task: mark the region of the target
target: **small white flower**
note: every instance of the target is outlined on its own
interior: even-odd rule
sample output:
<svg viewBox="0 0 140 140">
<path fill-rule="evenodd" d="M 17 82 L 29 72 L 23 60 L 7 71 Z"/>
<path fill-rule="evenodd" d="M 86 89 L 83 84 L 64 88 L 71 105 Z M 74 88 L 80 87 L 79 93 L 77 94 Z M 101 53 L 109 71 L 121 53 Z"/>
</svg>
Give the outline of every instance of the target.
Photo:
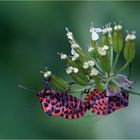
<svg viewBox="0 0 140 140">
<path fill-rule="evenodd" d="M 76 51 L 73 57 L 72 55 L 72 61 L 75 61 L 80 57 L 78 53 L 77 55 Z"/>
<path fill-rule="evenodd" d="M 76 73 L 79 71 L 78 68 L 73 68 L 73 72 Z"/>
<path fill-rule="evenodd" d="M 80 57 L 79 54 L 77 54 L 75 50 L 72 48 L 71 51 L 72 56 L 73 54 L 72 59 L 72 61 L 75 61 Z"/>
<path fill-rule="evenodd" d="M 90 29 L 90 31 L 92 34 L 91 38 L 92 38 L 93 41 L 97 41 L 99 38 L 99 37 L 98 33 L 102 32 L 102 29 L 100 28 L 96 28 L 92 26 Z"/>
<path fill-rule="evenodd" d="M 104 45 L 103 49 L 106 50 L 108 50 L 110 48 L 106 45 Z"/>
<path fill-rule="evenodd" d="M 67 68 L 66 71 L 67 74 L 76 73 L 79 71 L 78 68 L 70 66 L 70 67 Z"/>
<path fill-rule="evenodd" d="M 135 40 L 136 39 L 136 35 L 132 34 L 131 36 L 131 40 Z"/>
<path fill-rule="evenodd" d="M 88 52 L 92 52 L 94 49 L 95 48 L 91 47 L 88 49 Z"/>
<path fill-rule="evenodd" d="M 131 34 L 128 34 L 125 39 L 127 42 L 127 40 L 131 40 Z"/>
<path fill-rule="evenodd" d="M 122 28 L 123 27 L 119 24 L 117 25 L 115 25 L 114 28 L 115 32 L 117 30 L 121 30 Z"/>
<path fill-rule="evenodd" d="M 105 28 L 103 28 L 103 34 L 110 33 L 112 32 L 111 23 L 109 23 L 105 25 Z"/>
<path fill-rule="evenodd" d="M 84 69 L 88 69 L 89 67 L 89 66 L 88 62 L 84 62 L 83 67 Z"/>
<path fill-rule="evenodd" d="M 68 39 L 73 40 L 73 36 L 72 32 L 69 31 L 68 28 L 65 28 L 67 32 L 67 34 L 66 34 L 68 38 Z"/>
<path fill-rule="evenodd" d="M 111 33 L 112 32 L 112 28 L 109 26 L 107 29 L 108 33 Z"/>
<path fill-rule="evenodd" d="M 65 54 L 57 52 L 59 53 L 56 54 L 59 54 L 61 59 L 64 60 L 68 58 L 69 57 Z"/>
<path fill-rule="evenodd" d="M 50 77 L 52 73 L 50 72 L 52 71 L 48 71 L 44 73 L 44 77 L 46 78 Z"/>
<path fill-rule="evenodd" d="M 129 32 L 125 39 L 125 41 L 130 40 L 135 40 L 136 38 L 135 32 L 131 32 L 130 34 Z"/>
<path fill-rule="evenodd" d="M 76 43 L 71 43 L 71 48 L 75 49 L 80 47 L 79 46 L 77 43 Z"/>
<path fill-rule="evenodd" d="M 107 54 L 105 50 L 102 50 L 100 53 L 101 56 L 106 56 L 106 54 Z"/>
<path fill-rule="evenodd" d="M 75 55 L 76 51 L 72 48 L 71 49 L 71 54 L 74 55 Z"/>
<path fill-rule="evenodd" d="M 83 67 L 84 69 L 88 69 L 89 67 L 93 67 L 95 65 L 94 61 L 90 60 L 86 62 L 84 62 Z"/>
<path fill-rule="evenodd" d="M 97 76 L 99 72 L 96 68 L 92 68 L 90 75 L 91 76 Z"/>
<path fill-rule="evenodd" d="M 88 61 L 89 66 L 93 67 L 95 65 L 94 61 L 90 60 L 91 61 Z"/>
<path fill-rule="evenodd" d="M 68 67 L 66 70 L 67 75 L 68 74 L 71 74 L 72 72 L 72 67 Z"/>
<path fill-rule="evenodd" d="M 40 73 L 43 73 L 45 79 L 46 78 L 47 78 L 51 76 L 52 75 L 51 71 L 48 71 L 47 68 L 48 67 L 45 68 L 46 72 L 40 71 Z"/>
<path fill-rule="evenodd" d="M 67 34 L 66 34 L 68 38 L 71 45 L 71 48 L 74 49 L 80 48 L 81 49 L 79 45 L 77 43 L 73 36 L 72 32 L 69 31 L 68 28 L 65 28 L 67 32 Z"/>
<path fill-rule="evenodd" d="M 107 50 L 106 50 L 103 48 L 99 47 L 98 49 L 98 53 L 102 56 L 105 56 L 107 54 Z"/>
</svg>

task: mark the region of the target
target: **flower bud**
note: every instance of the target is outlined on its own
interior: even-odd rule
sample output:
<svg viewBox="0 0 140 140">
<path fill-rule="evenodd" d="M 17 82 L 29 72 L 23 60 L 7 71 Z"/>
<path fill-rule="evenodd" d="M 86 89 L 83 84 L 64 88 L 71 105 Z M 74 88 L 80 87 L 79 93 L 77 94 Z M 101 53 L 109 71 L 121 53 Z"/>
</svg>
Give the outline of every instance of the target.
<svg viewBox="0 0 140 140">
<path fill-rule="evenodd" d="M 114 26 L 114 30 L 113 43 L 113 48 L 115 53 L 120 53 L 122 51 L 123 45 L 122 31 L 122 26 L 120 25 L 116 25 Z"/>
<path fill-rule="evenodd" d="M 109 43 L 110 45 L 112 41 L 111 34 L 112 30 L 111 25 L 111 23 L 108 23 L 108 25 L 107 23 L 103 29 L 102 41 L 101 44 L 102 42 L 102 47 L 106 45 L 109 46 Z"/>
<path fill-rule="evenodd" d="M 104 55 L 106 56 L 101 56 L 100 59 L 101 66 L 104 71 L 108 73 L 110 73 L 111 69 L 111 63 L 109 58 L 108 55 Z"/>
<path fill-rule="evenodd" d="M 102 40 L 101 44 L 102 42 L 102 48 L 105 44 L 106 45 L 110 44 L 108 42 L 107 34 L 103 34 L 102 36 Z"/>
<path fill-rule="evenodd" d="M 57 89 L 61 90 L 65 90 L 69 88 L 69 87 L 68 83 L 64 80 L 58 77 L 51 73 L 51 71 L 48 71 L 47 68 L 48 67 L 44 68 L 47 70 L 44 72 L 42 71 L 40 72 L 44 74 L 44 78 L 48 79 L 49 78 L 51 84 L 57 88 Z"/>
<path fill-rule="evenodd" d="M 132 34 L 128 34 L 126 37 L 126 40 L 124 50 L 124 57 L 126 61 L 130 63 L 131 61 L 132 63 L 132 61 L 135 57 L 135 39 L 136 37 L 134 33 L 130 33 Z"/>
<path fill-rule="evenodd" d="M 68 83 L 64 80 L 54 75 L 53 74 L 50 78 L 50 81 L 52 84 L 53 85 L 60 90 L 65 90 L 69 88 L 69 87 Z"/>
<path fill-rule="evenodd" d="M 110 59 L 108 54 L 109 52 L 108 53 L 109 48 L 106 44 L 105 46 L 101 47 L 103 48 L 99 47 L 98 50 L 100 61 L 101 66 L 104 71 L 108 73 L 111 71 L 111 64 Z"/>
<path fill-rule="evenodd" d="M 72 73 L 71 75 L 70 73 L 71 78 L 75 81 L 74 82 L 82 86 L 86 86 L 88 83 L 80 78 L 77 74 Z"/>
<path fill-rule="evenodd" d="M 98 50 L 98 45 L 96 41 L 91 40 L 91 46 L 93 47 L 94 51 L 94 57 L 95 59 L 98 58 L 99 55 Z"/>
<path fill-rule="evenodd" d="M 93 47 L 92 46 L 88 48 L 88 54 L 93 58 L 95 58 L 95 51 Z"/>
<path fill-rule="evenodd" d="M 75 48 L 77 49 L 73 49 L 75 50 L 78 55 L 79 53 L 80 59 L 81 57 L 82 62 L 86 61 L 87 59 L 86 55 L 84 54 L 80 48 Z"/>
</svg>

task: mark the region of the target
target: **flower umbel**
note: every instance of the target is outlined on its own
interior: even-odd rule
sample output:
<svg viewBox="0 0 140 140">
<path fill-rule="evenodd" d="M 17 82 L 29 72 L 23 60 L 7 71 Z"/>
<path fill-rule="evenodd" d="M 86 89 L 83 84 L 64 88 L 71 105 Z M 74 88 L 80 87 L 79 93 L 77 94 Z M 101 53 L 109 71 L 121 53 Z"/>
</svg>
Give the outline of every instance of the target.
<svg viewBox="0 0 140 140">
<path fill-rule="evenodd" d="M 99 28 L 92 27 L 90 28 L 91 38 L 90 46 L 87 50 L 88 54 L 82 49 L 76 41 L 74 37 L 72 32 L 70 32 L 66 27 L 66 35 L 71 45 L 71 55 L 69 56 L 63 53 L 58 53 L 61 59 L 65 61 L 67 67 L 66 72 L 72 80 L 73 84 L 69 85 L 69 80 L 68 82 L 56 76 L 50 71 L 46 70 L 45 72 L 42 72 L 45 78 L 50 80 L 51 84 L 65 92 L 65 91 L 69 90 L 69 93 L 72 93 L 76 91 L 87 94 L 86 101 L 90 107 L 90 111 L 95 112 L 95 114 L 106 115 L 111 113 L 118 109 L 128 106 L 128 98 L 129 98 L 128 94 L 135 94 L 140 95 L 140 93 L 132 90 L 132 85 L 133 87 L 134 82 L 130 81 L 125 75 L 121 74 L 129 65 L 134 60 L 135 56 L 135 42 L 136 36 L 135 32 L 128 32 L 124 40 L 122 34 L 122 25 L 118 24 L 115 24 L 114 27 L 111 27 L 111 23 L 107 23 L 103 29 Z M 123 52 L 123 58 L 125 61 L 124 65 L 117 69 L 116 67 L 121 55 Z M 101 111 L 97 106 L 98 104 L 97 100 L 103 104 L 104 101 L 104 108 L 100 107 Z M 113 108 L 111 104 L 115 104 Z M 76 85 L 80 85 L 78 86 L 72 86 L 76 84 Z M 99 34 L 99 33 L 101 34 L 101 39 Z M 79 87 L 80 86 L 80 89 L 76 89 Z M 87 90 L 88 88 L 88 92 L 86 92 Z"/>
</svg>

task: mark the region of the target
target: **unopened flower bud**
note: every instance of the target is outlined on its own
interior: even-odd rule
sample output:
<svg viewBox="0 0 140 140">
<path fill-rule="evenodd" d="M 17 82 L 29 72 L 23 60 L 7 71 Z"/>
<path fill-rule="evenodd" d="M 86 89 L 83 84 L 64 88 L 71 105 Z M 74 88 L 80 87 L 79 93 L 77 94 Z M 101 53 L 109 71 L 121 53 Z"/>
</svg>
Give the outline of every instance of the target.
<svg viewBox="0 0 140 140">
<path fill-rule="evenodd" d="M 123 45 L 122 31 L 122 26 L 120 25 L 116 25 L 114 26 L 114 30 L 113 43 L 113 48 L 115 53 L 120 53 L 122 51 Z"/>
<path fill-rule="evenodd" d="M 58 89 L 61 90 L 66 90 L 68 87 L 68 83 L 64 80 L 58 77 L 51 73 L 51 71 L 48 71 L 47 66 L 45 69 L 46 71 L 45 72 L 41 71 L 40 72 L 44 74 L 44 78 L 49 78 L 50 83 Z"/>
<path fill-rule="evenodd" d="M 124 57 L 126 61 L 130 63 L 131 61 L 132 63 L 132 61 L 135 57 L 135 38 L 136 38 L 135 34 L 131 33 L 132 34 L 128 34 L 126 37 L 126 40 L 124 50 Z"/>
<path fill-rule="evenodd" d="M 59 76 L 52 75 L 50 78 L 50 80 L 51 84 L 57 88 L 57 89 L 61 90 L 65 90 L 69 88 L 69 86 L 67 82 L 61 78 L 57 77 Z"/>
</svg>

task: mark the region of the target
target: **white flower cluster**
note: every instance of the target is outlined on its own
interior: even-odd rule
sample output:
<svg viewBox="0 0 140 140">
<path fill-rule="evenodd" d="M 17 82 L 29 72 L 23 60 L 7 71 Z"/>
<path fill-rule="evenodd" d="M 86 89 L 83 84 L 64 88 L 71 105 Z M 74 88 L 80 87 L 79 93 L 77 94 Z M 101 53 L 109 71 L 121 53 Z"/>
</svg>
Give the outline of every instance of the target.
<svg viewBox="0 0 140 140">
<path fill-rule="evenodd" d="M 91 52 L 95 49 L 93 47 L 89 47 L 88 50 L 88 52 Z"/>
<path fill-rule="evenodd" d="M 93 67 L 91 71 L 90 76 L 97 76 L 99 72 L 96 68 Z"/>
<path fill-rule="evenodd" d="M 92 34 L 91 38 L 92 38 L 93 41 L 97 41 L 99 38 L 99 37 L 98 33 L 102 32 L 104 34 L 109 33 L 109 35 L 112 31 L 112 29 L 110 25 L 112 24 L 110 23 L 109 23 L 106 25 L 105 26 L 103 29 L 99 28 L 96 28 L 92 26 L 90 29 L 90 31 Z M 120 27 L 119 26 L 119 28 L 120 28 Z"/>
<path fill-rule="evenodd" d="M 130 40 L 135 40 L 136 38 L 135 32 L 131 32 L 133 33 L 130 33 L 126 36 L 125 41 Z"/>
<path fill-rule="evenodd" d="M 67 32 L 67 34 L 66 34 L 68 38 L 70 43 L 71 43 L 71 48 L 76 49 L 76 48 L 80 48 L 80 47 L 76 42 L 73 36 L 73 33 L 68 30 L 68 28 L 65 28 Z"/>
<path fill-rule="evenodd" d="M 47 78 L 51 76 L 52 75 L 51 71 L 48 71 L 47 68 L 48 67 L 44 68 L 47 70 L 45 72 L 41 71 L 39 72 L 44 74 L 44 78 Z"/>
<path fill-rule="evenodd" d="M 122 27 L 119 23 L 118 25 L 115 25 L 114 28 L 115 31 L 118 31 L 122 29 Z"/>
<path fill-rule="evenodd" d="M 90 60 L 86 62 L 84 62 L 83 67 L 84 69 L 88 69 L 89 67 L 93 67 L 95 65 L 94 61 Z"/>
<path fill-rule="evenodd" d="M 74 39 L 73 36 L 72 32 L 69 31 L 68 28 L 65 28 L 67 32 L 67 34 L 66 34 L 68 38 L 68 39 L 73 40 Z"/>
<path fill-rule="evenodd" d="M 76 73 L 79 71 L 78 68 L 70 66 L 66 69 L 66 72 L 67 74 Z"/>
<path fill-rule="evenodd" d="M 100 47 L 98 48 L 98 52 L 101 56 L 105 56 L 107 54 L 107 50 L 110 48 L 106 45 L 104 47 Z"/>
</svg>

